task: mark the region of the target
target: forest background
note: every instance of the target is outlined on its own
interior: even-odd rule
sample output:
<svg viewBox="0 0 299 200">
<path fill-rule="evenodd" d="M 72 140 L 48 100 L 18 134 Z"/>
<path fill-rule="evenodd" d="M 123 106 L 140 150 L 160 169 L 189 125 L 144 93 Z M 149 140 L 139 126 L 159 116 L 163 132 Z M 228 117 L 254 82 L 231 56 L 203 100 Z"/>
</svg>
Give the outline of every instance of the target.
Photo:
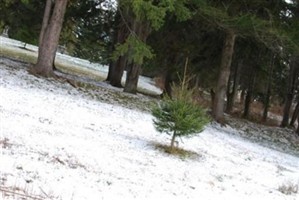
<svg viewBox="0 0 299 200">
<path fill-rule="evenodd" d="M 67 0 L 56 1 L 18 0 L 4 0 L 0 5 L 0 31 L 7 33 L 9 37 L 39 46 L 39 58 L 34 68 L 35 72 L 41 75 L 48 76 L 53 76 L 55 54 L 58 46 L 65 49 L 70 55 L 109 65 L 109 70 L 107 81 L 112 85 L 118 87 L 124 87 L 124 92 L 136 93 L 139 74 L 157 78 L 158 85 L 162 88 L 165 94 L 172 95 L 171 84 L 179 81 L 183 74 L 186 65 L 191 79 L 192 87 L 198 88 L 198 95 L 199 103 L 211 106 L 213 118 L 219 122 L 224 123 L 224 112 L 249 119 L 265 122 L 269 121 L 269 111 L 275 112 L 282 117 L 279 126 L 284 127 L 294 127 L 299 111 L 298 91 L 299 61 L 299 0 L 286 1 L 282 0 L 245 0 L 241 1 L 233 0 L 183 0 L 179 1 L 171 0 L 120 0 L 116 2 L 111 0 L 95 0 L 91 1 Z M 123 72 L 127 70 L 127 79 L 124 85 L 120 84 Z M 253 104 L 258 105 L 260 112 L 255 116 Z M 211 99 L 204 98 L 207 92 Z M 47 7 L 49 16 L 47 20 Z M 52 36 L 56 33 L 56 39 Z"/>
</svg>

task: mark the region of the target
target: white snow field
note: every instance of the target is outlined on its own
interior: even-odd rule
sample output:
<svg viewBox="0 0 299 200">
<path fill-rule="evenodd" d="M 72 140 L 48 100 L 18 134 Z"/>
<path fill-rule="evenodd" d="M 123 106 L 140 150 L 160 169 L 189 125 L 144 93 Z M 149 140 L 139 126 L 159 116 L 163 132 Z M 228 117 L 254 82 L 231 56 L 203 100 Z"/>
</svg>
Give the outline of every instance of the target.
<svg viewBox="0 0 299 200">
<path fill-rule="evenodd" d="M 129 109 L 118 104 L 107 103 L 99 101 L 86 93 L 67 84 L 50 79 L 38 78 L 27 73 L 26 67 L 14 61 L 0 58 L 0 199 L 7 200 L 17 199 L 86 200 L 101 200 L 159 199 L 182 200 L 188 199 L 221 200 L 249 200 L 253 199 L 274 200 L 299 200 L 299 157 L 294 156 L 270 149 L 226 133 L 230 129 L 211 124 L 201 133 L 196 136 L 188 138 L 183 138 L 183 142 L 179 141 L 180 147 L 198 153 L 199 157 L 182 158 L 162 152 L 154 146 L 158 143 L 169 144 L 170 138 L 166 135 L 160 134 L 154 129 L 150 113 L 136 109 Z"/>
</svg>

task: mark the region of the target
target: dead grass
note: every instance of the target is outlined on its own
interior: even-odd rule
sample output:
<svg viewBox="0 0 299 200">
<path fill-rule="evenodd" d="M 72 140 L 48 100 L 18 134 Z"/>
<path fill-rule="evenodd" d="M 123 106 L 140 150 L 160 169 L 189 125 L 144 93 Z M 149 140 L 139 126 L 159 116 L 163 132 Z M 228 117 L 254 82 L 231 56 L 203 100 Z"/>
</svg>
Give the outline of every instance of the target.
<svg viewBox="0 0 299 200">
<path fill-rule="evenodd" d="M 30 193 L 27 189 L 23 189 L 19 187 L 6 187 L 0 186 L 0 190 L 1 196 L 3 200 L 7 199 L 11 199 L 12 198 L 18 200 L 18 199 L 23 200 L 43 200 L 47 199 L 40 195 L 30 194 Z"/>
<path fill-rule="evenodd" d="M 172 150 L 170 146 L 158 143 L 154 143 L 154 147 L 159 150 L 163 152 L 164 153 L 172 155 L 184 160 L 189 159 L 196 159 L 204 157 L 202 155 L 198 153 L 193 151 L 187 150 L 178 147 L 174 147 Z"/>
<path fill-rule="evenodd" d="M 5 149 L 11 147 L 12 145 L 13 144 L 9 143 L 9 139 L 7 138 L 3 138 L 5 139 L 0 139 L 0 147 Z"/>
<path fill-rule="evenodd" d="M 289 182 L 284 184 L 283 183 L 280 187 L 279 185 L 278 191 L 279 191 L 284 194 L 288 195 L 297 194 L 299 189 L 298 186 L 298 184 L 294 184 L 294 183 Z"/>
</svg>

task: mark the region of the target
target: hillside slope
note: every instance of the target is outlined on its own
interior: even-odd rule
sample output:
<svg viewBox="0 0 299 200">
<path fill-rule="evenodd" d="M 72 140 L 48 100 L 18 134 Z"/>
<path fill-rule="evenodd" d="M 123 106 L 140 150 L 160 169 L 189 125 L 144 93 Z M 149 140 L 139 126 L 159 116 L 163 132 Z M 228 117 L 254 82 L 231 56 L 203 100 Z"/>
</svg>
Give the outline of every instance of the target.
<svg viewBox="0 0 299 200">
<path fill-rule="evenodd" d="M 299 178 L 299 157 L 277 151 L 246 140 L 238 136 L 238 130 L 227 127 L 221 127 L 216 124 L 211 124 L 200 135 L 179 142 L 181 148 L 195 152 L 198 156 L 188 158 L 172 156 L 157 149 L 157 144 L 169 144 L 169 137 L 157 133 L 152 124 L 152 117 L 146 110 L 142 111 L 132 106 L 138 102 L 142 105 L 150 105 L 150 100 L 140 94 L 137 98 L 132 95 L 115 95 L 118 91 L 108 87 L 93 92 L 74 88 L 65 83 L 61 83 L 51 79 L 41 79 L 28 74 L 26 70 L 26 65 L 0 57 L 0 189 L 0 197 L 5 200 L 18 199 L 55 199 L 71 200 L 114 199 L 247 199 L 295 200 L 299 198 L 298 190 Z"/>
</svg>

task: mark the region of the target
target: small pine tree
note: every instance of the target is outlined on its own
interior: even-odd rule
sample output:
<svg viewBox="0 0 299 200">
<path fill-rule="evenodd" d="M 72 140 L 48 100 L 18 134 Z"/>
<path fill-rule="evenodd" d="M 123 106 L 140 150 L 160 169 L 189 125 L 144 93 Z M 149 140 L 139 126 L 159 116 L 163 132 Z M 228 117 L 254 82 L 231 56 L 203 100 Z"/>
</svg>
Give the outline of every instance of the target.
<svg viewBox="0 0 299 200">
<path fill-rule="evenodd" d="M 152 109 L 152 113 L 155 118 L 153 121 L 156 130 L 162 133 L 166 133 L 173 136 L 172 137 L 170 146 L 171 152 L 173 151 L 174 143 L 177 136 L 186 136 L 198 133 L 203 131 L 204 127 L 209 121 L 209 119 L 205 112 L 203 108 L 196 104 L 193 100 L 194 89 L 188 90 L 184 79 L 181 86 L 174 86 L 173 89 L 174 93 L 173 98 L 165 97 L 160 104 Z"/>
</svg>

